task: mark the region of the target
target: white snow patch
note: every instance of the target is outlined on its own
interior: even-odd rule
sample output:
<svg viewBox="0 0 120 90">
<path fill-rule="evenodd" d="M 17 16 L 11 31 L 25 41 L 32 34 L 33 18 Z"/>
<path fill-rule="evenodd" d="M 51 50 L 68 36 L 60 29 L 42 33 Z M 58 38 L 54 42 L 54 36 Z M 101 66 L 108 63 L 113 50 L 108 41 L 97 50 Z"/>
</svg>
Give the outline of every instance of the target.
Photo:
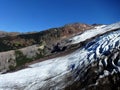
<svg viewBox="0 0 120 90">
<path fill-rule="evenodd" d="M 74 44 L 79 43 L 86 40 L 91 38 L 97 35 L 107 33 L 105 32 L 111 31 L 115 29 L 116 29 L 120 28 L 120 22 L 118 23 L 113 24 L 109 25 L 106 25 L 98 26 L 94 29 L 93 29 L 86 31 L 83 33 L 79 35 L 75 36 L 68 40 L 72 40 L 71 44 Z"/>
</svg>

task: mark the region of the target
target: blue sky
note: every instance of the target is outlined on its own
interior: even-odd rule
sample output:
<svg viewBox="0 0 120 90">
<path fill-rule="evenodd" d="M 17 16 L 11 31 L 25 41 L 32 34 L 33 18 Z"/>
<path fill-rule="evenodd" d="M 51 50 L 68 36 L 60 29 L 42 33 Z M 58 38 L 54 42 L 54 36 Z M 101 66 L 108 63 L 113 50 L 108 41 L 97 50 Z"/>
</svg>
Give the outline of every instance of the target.
<svg viewBox="0 0 120 90">
<path fill-rule="evenodd" d="M 90 24 L 96 23 L 109 24 L 120 21 L 120 0 L 0 0 L 0 30 L 12 32 L 23 32 L 38 31 L 45 30 L 49 28 L 57 27 L 62 26 L 66 24 L 77 22 L 85 23 Z"/>
</svg>

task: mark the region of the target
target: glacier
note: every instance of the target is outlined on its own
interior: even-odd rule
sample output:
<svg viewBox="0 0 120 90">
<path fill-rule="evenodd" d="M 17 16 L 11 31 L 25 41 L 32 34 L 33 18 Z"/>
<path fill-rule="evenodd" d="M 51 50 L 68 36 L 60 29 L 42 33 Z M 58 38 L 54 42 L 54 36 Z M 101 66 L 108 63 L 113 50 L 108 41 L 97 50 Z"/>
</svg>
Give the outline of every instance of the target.
<svg viewBox="0 0 120 90">
<path fill-rule="evenodd" d="M 116 73 L 120 72 L 120 23 L 114 23 L 116 24 L 107 25 L 103 25 L 105 26 L 94 28 L 96 29 L 89 30 L 79 35 L 77 35 L 71 38 L 72 42 L 71 44 L 76 44 L 96 36 L 96 37 L 90 41 L 84 46 L 80 47 L 79 49 L 68 55 L 51 59 L 45 61 L 30 65 L 29 66 L 28 68 L 20 70 L 15 72 L 3 74 L 0 75 L 0 90 L 63 90 L 68 86 L 73 84 L 73 83 L 78 81 L 79 82 L 85 74 L 86 70 L 87 72 L 86 68 L 93 63 L 97 61 L 98 65 L 104 68 L 104 73 L 99 76 L 99 78 L 102 78 L 110 74 Z M 99 36 L 96 35 L 101 35 Z"/>
<path fill-rule="evenodd" d="M 71 44 L 74 44 L 79 43 L 86 40 L 94 37 L 98 35 L 101 35 L 107 32 L 112 31 L 113 31 L 120 28 L 120 22 L 116 23 L 110 25 L 106 25 L 96 26 L 95 29 L 93 29 L 86 31 L 83 33 L 79 35 L 77 35 L 70 39 L 72 41 Z"/>
</svg>

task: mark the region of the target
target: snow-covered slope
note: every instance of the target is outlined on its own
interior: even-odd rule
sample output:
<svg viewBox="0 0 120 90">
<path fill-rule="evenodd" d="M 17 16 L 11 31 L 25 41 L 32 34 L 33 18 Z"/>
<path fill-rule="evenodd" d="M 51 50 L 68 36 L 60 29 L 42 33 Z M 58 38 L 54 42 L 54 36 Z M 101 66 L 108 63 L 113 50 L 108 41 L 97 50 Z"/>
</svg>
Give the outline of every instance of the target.
<svg viewBox="0 0 120 90">
<path fill-rule="evenodd" d="M 120 28 L 120 22 L 118 23 L 117 23 L 109 25 L 96 26 L 95 29 L 92 29 L 85 32 L 70 39 L 72 42 L 70 43 L 75 44 L 81 42 L 96 36 L 99 35 L 103 34 L 109 31 L 112 31 L 116 29 Z"/>
<path fill-rule="evenodd" d="M 87 43 L 87 44 L 76 51 L 68 55 L 61 57 L 52 59 L 42 62 L 31 65 L 27 68 L 16 72 L 4 74 L 0 75 L 0 90 L 62 90 L 69 85 L 73 84 L 74 82 L 79 81 L 86 71 L 86 68 L 91 64 L 94 62 L 98 62 L 99 66 L 105 67 L 109 67 L 104 70 L 105 73 L 104 74 L 99 76 L 99 78 L 101 78 L 105 76 L 105 75 L 109 75 L 109 73 L 114 73 L 120 72 L 120 57 L 119 59 L 120 54 L 119 49 L 120 51 L 120 32 L 119 27 L 120 29 L 120 23 L 116 23 L 116 24 L 109 25 L 101 28 L 96 28 L 98 29 L 94 30 L 87 31 L 80 35 L 74 37 L 71 39 L 75 42 L 72 43 L 77 43 L 85 40 L 92 37 L 97 35 L 98 34 L 102 34 L 106 32 L 108 33 L 105 34 L 95 38 L 95 39 Z M 113 31 L 111 30 L 117 29 L 119 30 Z M 107 31 L 112 31 L 110 32 L 109 32 Z M 111 56 L 111 60 L 110 58 Z"/>
</svg>

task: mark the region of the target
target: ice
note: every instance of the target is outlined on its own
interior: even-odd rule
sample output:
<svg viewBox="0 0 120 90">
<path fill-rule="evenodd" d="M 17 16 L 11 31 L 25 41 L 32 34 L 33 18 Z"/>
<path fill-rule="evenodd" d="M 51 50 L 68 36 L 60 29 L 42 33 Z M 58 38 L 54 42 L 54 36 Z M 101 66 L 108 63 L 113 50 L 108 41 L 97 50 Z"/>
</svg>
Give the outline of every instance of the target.
<svg viewBox="0 0 120 90">
<path fill-rule="evenodd" d="M 106 64 L 104 65 L 106 66 L 108 65 L 107 60 L 107 56 L 109 53 L 110 55 L 113 50 L 117 50 L 120 46 L 120 30 L 116 30 L 118 31 L 110 32 L 109 33 L 96 38 L 92 41 L 90 42 L 86 45 L 80 48 L 72 53 L 68 55 L 56 58 L 50 59 L 45 61 L 30 65 L 29 66 L 28 68 L 11 73 L 4 74 L 0 75 L 0 90 L 42 90 L 59 90 L 64 88 L 69 85 L 73 83 L 74 81 L 79 80 L 80 76 L 78 76 L 82 73 L 83 74 L 80 70 L 85 68 L 89 65 L 95 61 L 101 62 L 100 65 Z M 95 30 L 87 31 L 78 37 L 75 36 L 73 39 L 77 40 L 77 38 L 79 42 L 88 38 L 90 38 L 95 35 L 102 32 L 106 32 L 120 27 L 120 23 L 116 23 L 118 24 L 113 24 L 108 26 L 102 27 L 101 26 L 97 31 Z M 104 75 L 100 77 L 102 77 L 105 76 L 109 74 L 109 71 L 104 71 Z M 120 65 L 120 59 L 118 62 L 118 65 Z M 72 78 L 69 80 L 66 79 L 70 77 Z M 104 60 L 104 63 L 100 61 L 100 60 Z M 116 68 L 115 66 L 114 70 L 117 71 Z M 95 42 L 91 44 L 90 44 L 91 42 Z M 119 70 L 119 66 L 117 66 L 118 68 Z M 102 28 L 104 29 L 102 30 L 101 28 Z M 77 41 L 73 42 L 76 43 L 76 42 Z M 113 60 L 115 59 L 113 58 L 112 58 Z M 82 40 L 81 38 L 82 36 Z M 114 57 L 116 57 L 115 55 Z M 86 71 L 85 69 L 84 71 Z M 110 29 L 111 28 L 113 29 Z M 84 37 L 85 36 L 87 37 Z"/>
<path fill-rule="evenodd" d="M 85 32 L 70 39 L 71 40 L 72 40 L 71 44 L 74 44 L 79 43 L 86 40 L 101 34 L 103 34 L 109 31 L 116 30 L 114 29 L 119 29 L 120 27 L 120 22 L 118 23 L 113 24 L 109 25 L 106 25 L 98 26 L 94 29 L 89 30 Z"/>
</svg>

